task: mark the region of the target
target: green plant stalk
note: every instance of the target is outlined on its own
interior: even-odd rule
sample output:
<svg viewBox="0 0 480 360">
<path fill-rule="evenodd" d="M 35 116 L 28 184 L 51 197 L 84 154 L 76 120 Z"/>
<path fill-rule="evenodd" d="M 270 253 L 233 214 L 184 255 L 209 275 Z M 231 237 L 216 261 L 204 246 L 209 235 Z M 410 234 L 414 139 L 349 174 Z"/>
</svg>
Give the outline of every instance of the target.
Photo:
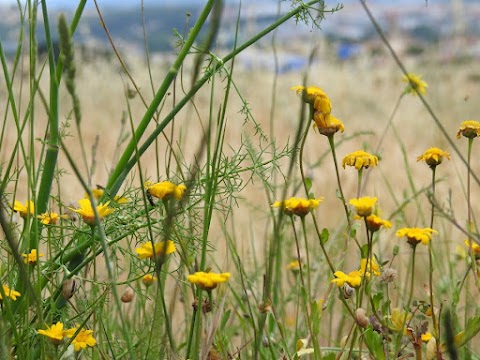
<svg viewBox="0 0 480 360">
<path fill-rule="evenodd" d="M 363 166 L 358 170 L 357 187 L 357 198 L 360 198 L 361 190 L 362 186 L 362 182 L 363 170 L 364 169 Z"/>
<path fill-rule="evenodd" d="M 313 0 L 301 5 L 289 12 L 269 26 L 235 49 L 230 53 L 213 65 L 209 73 L 208 71 L 177 104 L 158 126 L 157 126 L 139 149 L 140 157 L 148 149 L 158 136 L 174 118 L 177 113 L 187 104 L 204 84 L 226 63 L 230 61 L 237 55 L 282 24 L 296 15 L 300 12 L 307 6 L 312 6 L 320 0 Z M 111 196 L 115 195 L 129 172 L 135 165 L 135 159 L 130 159 L 133 151 L 129 144 L 111 175 L 107 184 L 106 188 Z M 162 86 L 144 116 L 141 123 L 148 122 L 153 115 L 162 98 L 161 92 L 166 92 L 167 86 L 165 90 Z M 188 52 L 187 46 L 181 53 Z M 194 34 L 193 28 L 189 38 Z M 174 78 L 176 74 L 172 74 L 172 82 Z"/>
<path fill-rule="evenodd" d="M 471 167 L 471 156 L 474 138 L 468 138 L 467 164 L 467 169 L 468 173 L 467 178 L 467 220 L 468 240 L 470 251 L 469 251 L 471 259 L 471 265 L 470 269 L 474 269 L 476 265 L 475 256 L 474 252 L 472 249 L 473 240 L 472 237 L 472 218 L 471 195 L 471 177 L 473 173 Z M 465 289 L 466 287 L 465 304 L 464 325 L 466 328 L 468 321 L 468 307 L 469 309 L 468 296 L 467 296 L 468 292 L 469 283 L 465 276 Z"/>
<path fill-rule="evenodd" d="M 430 305 L 432 313 L 432 318 L 433 328 L 434 334 L 437 340 L 437 350 L 439 350 L 440 339 L 438 338 L 439 334 L 439 330 L 438 326 L 434 307 L 433 282 L 433 263 L 432 246 L 430 241 L 428 246 L 429 258 L 429 281 L 430 301 Z M 435 184 L 436 166 L 432 166 L 432 200 L 430 224 L 430 228 L 433 229 L 434 217 L 434 211 L 435 205 L 434 207 L 435 193 Z"/>
</svg>

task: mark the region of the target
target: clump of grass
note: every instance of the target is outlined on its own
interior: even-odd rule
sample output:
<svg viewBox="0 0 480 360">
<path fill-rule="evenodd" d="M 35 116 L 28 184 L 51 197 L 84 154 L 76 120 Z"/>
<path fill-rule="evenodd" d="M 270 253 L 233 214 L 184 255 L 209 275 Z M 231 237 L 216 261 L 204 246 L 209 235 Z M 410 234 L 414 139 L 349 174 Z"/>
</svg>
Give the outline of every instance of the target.
<svg viewBox="0 0 480 360">
<path fill-rule="evenodd" d="M 419 98 L 443 132 L 442 124 L 427 101 L 427 83 L 420 77 L 404 70 L 403 86 L 398 78 L 398 100 L 375 144 L 357 144 L 365 133 L 349 134 L 349 121 L 336 118 L 336 100 L 320 87 L 305 84 L 278 90 L 300 96 L 298 127 L 287 145 L 279 146 L 273 130 L 265 131 L 238 83 L 234 57 L 291 18 L 318 26 L 325 15 L 340 8 L 326 9 L 322 1 L 292 1 L 292 9 L 246 42 L 236 43 L 225 57 L 217 56 L 212 45 L 221 20 L 222 2 L 209 0 L 190 31 L 179 36 L 178 53 L 157 91 L 154 87 L 150 104 L 115 48 L 130 83 L 125 85 L 124 115 L 119 132 L 118 148 L 105 187 L 92 185 L 99 142 L 83 136 L 84 128 L 77 78 L 72 38 L 86 2 L 81 1 L 69 27 L 63 15 L 58 19 L 62 54 L 57 62 L 49 52 L 47 77 L 50 83 L 47 101 L 38 85 L 35 52 L 37 2 L 30 1 L 18 12 L 28 11 L 30 47 L 29 106 L 23 110 L 13 82 L 21 58 L 22 36 L 14 63 L 10 68 L 1 46 L 0 54 L 7 91 L 4 126 L 14 118 L 16 142 L 2 168 L 0 223 L 4 238 L 0 276 L 0 358 L 171 358 L 178 359 L 277 358 L 354 359 L 369 356 L 376 359 L 415 359 L 475 358 L 480 319 L 477 306 L 471 302 L 479 288 L 477 266 L 480 250 L 473 199 L 478 178 L 472 167 L 472 150 L 480 131 L 480 123 L 471 119 L 462 123 L 456 136 L 467 139 L 466 155 L 455 147 L 455 155 L 433 146 L 419 156 L 409 150 L 395 121 L 407 96 Z M 458 220 L 456 205 L 437 188 L 446 184 L 446 161 L 459 157 L 467 167 L 458 177 L 466 182 L 464 196 L 465 220 Z M 227 142 L 226 135 L 232 121 L 227 114 L 234 103 L 254 134 L 242 133 L 238 148 Z M 66 171 L 58 161 L 60 155 L 83 188 L 73 205 L 67 198 Z M 383 162 L 403 163 L 407 186 L 394 181 L 393 176 L 380 177 Z M 201 131 L 173 128 L 178 115 L 192 111 Z M 427 185 L 421 187 L 411 164 L 416 158 L 431 170 Z M 393 143 L 383 150 L 383 135 L 392 129 L 402 159 L 388 159 Z M 146 107 L 138 125 L 130 105 L 134 98 L 130 84 Z M 324 198 L 326 190 L 314 172 L 335 180 L 336 198 Z M 49 13 L 45 0 L 42 4 L 44 34 L 52 51 Z M 72 110 L 61 114 L 59 104 L 64 79 Z M 62 129 L 59 119 L 72 113 L 76 124 L 76 135 L 68 134 L 68 120 Z M 41 97 L 48 122 L 42 129 L 35 100 Z M 307 161 L 307 152 L 316 146 L 324 151 L 312 164 Z M 186 61 L 194 63 L 190 85 L 184 80 Z M 198 103 L 195 95 L 202 90 L 208 94 L 208 104 Z M 359 149 L 341 157 L 345 141 Z M 210 26 L 207 41 L 199 45 L 200 32 Z M 143 155 L 155 146 L 155 161 L 147 161 Z M 463 241 L 450 237 L 453 227 L 467 238 Z M 99 17 L 112 45 L 116 46 L 99 11 Z M 191 138 L 201 139 L 198 149 L 191 149 Z M 166 102 L 169 92 L 175 92 L 173 106 Z M 364 125 L 366 133 L 374 129 L 374 123 Z M 38 130 L 44 135 L 35 147 Z M 148 137 L 144 134 L 151 125 L 153 129 Z M 0 144 L 9 136 L 2 132 Z M 445 131 L 448 143 L 454 137 Z M 456 257 L 449 254 L 458 245 Z M 249 214 L 246 223 L 240 212 Z"/>
</svg>

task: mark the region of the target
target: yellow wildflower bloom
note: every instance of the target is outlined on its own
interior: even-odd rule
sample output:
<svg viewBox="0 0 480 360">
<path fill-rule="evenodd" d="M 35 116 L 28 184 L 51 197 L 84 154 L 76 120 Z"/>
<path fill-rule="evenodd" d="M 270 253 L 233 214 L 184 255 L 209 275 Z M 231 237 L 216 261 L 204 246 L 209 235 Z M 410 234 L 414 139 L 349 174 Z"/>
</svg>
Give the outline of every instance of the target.
<svg viewBox="0 0 480 360">
<path fill-rule="evenodd" d="M 23 259 L 24 257 L 24 262 L 25 264 L 36 265 L 37 261 L 37 259 L 44 256 L 44 254 L 42 253 L 37 253 L 37 251 L 36 249 L 32 249 L 30 253 L 26 254 L 22 254 Z"/>
<path fill-rule="evenodd" d="M 362 258 L 360 264 L 360 269 L 359 271 L 362 276 L 366 274 L 367 278 L 372 274 L 378 277 L 379 276 L 381 275 L 381 269 L 377 262 L 376 262 L 375 258 L 372 258 L 371 261 L 367 261 L 367 258 Z"/>
<path fill-rule="evenodd" d="M 363 217 L 367 217 L 371 215 L 373 211 L 373 207 L 377 201 L 377 197 L 372 197 L 366 196 L 361 198 L 355 199 L 357 198 L 350 199 L 349 203 L 355 207 L 356 209 L 357 215 Z"/>
<path fill-rule="evenodd" d="M 337 271 L 333 274 L 336 278 L 331 281 L 331 282 L 335 284 L 339 287 L 343 287 L 345 283 L 346 283 L 352 287 L 359 287 L 361 284 L 361 275 L 360 271 L 353 271 L 348 274 L 349 275 L 346 274 L 341 271 Z"/>
<path fill-rule="evenodd" d="M 426 89 L 428 86 L 428 84 L 420 78 L 423 76 L 410 73 L 408 74 L 403 76 L 402 81 L 408 83 L 404 91 L 405 94 L 410 94 L 417 95 L 417 91 L 423 95 L 426 93 Z"/>
<path fill-rule="evenodd" d="M 405 333 L 406 329 L 406 325 L 407 325 L 413 314 L 402 311 L 398 308 L 394 308 L 390 316 L 390 323 L 389 327 L 392 331 L 397 332 L 401 332 Z"/>
<path fill-rule="evenodd" d="M 155 184 L 149 181 L 145 182 L 145 188 L 150 195 L 156 198 L 161 199 L 168 198 L 173 196 L 176 200 L 180 200 L 183 196 L 186 190 L 186 186 L 182 184 L 180 185 L 176 185 L 168 181 L 159 182 Z"/>
<path fill-rule="evenodd" d="M 166 242 L 164 241 L 156 243 L 152 247 L 152 242 L 148 241 L 149 242 L 144 243 L 138 248 L 134 249 L 140 259 L 154 258 L 154 252 L 156 257 L 160 257 L 172 253 L 176 251 L 176 247 L 173 241 L 167 240 Z"/>
<path fill-rule="evenodd" d="M 329 114 L 331 111 L 331 104 L 329 99 L 326 93 L 321 89 L 317 87 L 313 86 L 303 87 L 305 86 L 294 86 L 290 88 L 296 91 L 297 94 L 302 93 L 302 100 L 306 103 L 313 105 L 314 109 L 322 112 L 325 114 Z"/>
<path fill-rule="evenodd" d="M 392 225 L 390 221 L 381 219 L 380 217 L 374 214 L 370 215 L 366 217 L 367 228 L 372 232 L 378 231 L 382 226 L 388 229 L 392 227 Z"/>
<path fill-rule="evenodd" d="M 194 284 L 205 290 L 212 290 L 216 288 L 218 284 L 225 282 L 230 278 L 231 274 L 229 273 L 219 273 L 221 274 L 211 272 L 205 273 L 207 272 L 197 272 L 190 275 L 186 278 L 190 283 Z"/>
<path fill-rule="evenodd" d="M 283 212 L 287 215 L 296 215 L 302 217 L 306 215 L 312 210 L 316 209 L 321 201 L 323 201 L 323 198 L 312 199 L 308 199 L 292 197 L 290 199 L 282 201 L 277 201 L 270 206 L 277 208 L 282 208 Z"/>
<path fill-rule="evenodd" d="M 426 332 L 426 333 L 421 335 L 421 340 L 426 343 L 433 337 L 431 333 L 430 332 Z"/>
<path fill-rule="evenodd" d="M 67 216 L 65 215 L 60 215 L 54 212 L 46 212 L 44 213 L 37 216 L 37 217 L 43 225 L 56 225 L 61 218 L 67 218 Z"/>
<path fill-rule="evenodd" d="M 96 345 L 96 340 L 93 336 L 93 330 L 81 329 L 72 341 L 75 351 L 80 351 L 81 349 L 85 349 L 89 346 L 92 347 Z M 72 328 L 65 331 L 65 336 L 71 338 L 77 332 L 78 328 Z"/>
<path fill-rule="evenodd" d="M 102 197 L 104 193 L 104 189 L 102 188 L 98 188 L 92 189 L 92 191 L 93 197 L 98 200 Z M 126 203 L 130 201 L 128 198 L 122 197 L 118 195 L 116 195 L 113 200 L 118 204 L 122 204 Z M 88 194 L 85 194 L 84 197 L 87 198 L 89 197 Z"/>
<path fill-rule="evenodd" d="M 465 137 L 470 138 L 474 138 L 478 136 L 480 136 L 480 122 L 473 120 L 469 120 L 462 122 L 462 123 L 456 137 L 460 139 L 462 135 Z"/>
<path fill-rule="evenodd" d="M 472 241 L 466 240 L 464 241 L 466 246 L 471 249 L 471 250 L 477 258 L 478 255 L 479 257 L 480 255 L 480 245 Z"/>
<path fill-rule="evenodd" d="M 142 279 L 143 284 L 148 287 L 152 285 L 154 281 L 157 281 L 157 279 L 154 275 L 150 274 L 147 274 L 143 276 Z"/>
<path fill-rule="evenodd" d="M 18 299 L 16 298 L 21 296 L 21 294 L 19 292 L 9 288 L 7 285 L 3 285 L 3 291 L 6 297 L 10 298 L 15 301 Z M 0 295 L 0 301 L 4 300 L 3 299 L 1 292 Z"/>
<path fill-rule="evenodd" d="M 317 128 L 322 135 L 329 136 L 333 135 L 339 131 L 343 133 L 345 129 L 344 124 L 340 120 L 329 114 L 324 114 L 318 111 L 314 111 L 314 128 Z"/>
<path fill-rule="evenodd" d="M 47 324 L 47 328 L 48 329 L 44 330 L 41 329 L 37 331 L 40 335 L 43 335 L 49 338 L 53 344 L 58 345 L 63 340 L 65 333 L 63 329 L 63 323 L 59 322 L 55 323 L 57 324 L 53 324 L 50 328 Z"/>
<path fill-rule="evenodd" d="M 425 245 L 428 245 L 431 239 L 433 234 L 438 234 L 437 231 L 430 228 L 402 228 L 396 232 L 396 236 L 399 238 L 403 237 L 407 237 L 407 242 L 413 246 L 415 246 L 420 242 Z"/>
<path fill-rule="evenodd" d="M 446 157 L 449 161 L 450 159 L 450 154 L 436 147 L 432 147 L 424 152 L 423 154 L 417 157 L 417 162 L 423 160 L 431 167 L 433 168 L 442 163 L 444 157 Z"/>
<path fill-rule="evenodd" d="M 359 170 L 362 168 L 369 168 L 370 166 L 374 167 L 378 165 L 378 159 L 377 157 L 366 152 L 361 150 L 350 153 L 344 157 L 342 163 L 343 168 L 345 168 L 345 165 L 352 166 Z"/>
<path fill-rule="evenodd" d="M 78 201 L 80 207 L 79 209 L 69 208 L 71 210 L 81 215 L 85 223 L 92 226 L 95 225 L 95 215 L 91 203 L 89 199 L 84 198 Z M 105 216 L 107 216 L 114 212 L 114 208 L 109 208 L 108 206 L 110 202 L 109 201 L 104 204 L 100 203 L 97 207 L 97 211 L 101 221 Z"/>
<path fill-rule="evenodd" d="M 25 219 L 30 215 L 34 215 L 34 205 L 33 201 L 27 201 L 24 206 L 21 202 L 20 202 L 16 200 L 13 205 L 12 208 L 14 212 L 18 212 L 21 217 Z"/>
</svg>

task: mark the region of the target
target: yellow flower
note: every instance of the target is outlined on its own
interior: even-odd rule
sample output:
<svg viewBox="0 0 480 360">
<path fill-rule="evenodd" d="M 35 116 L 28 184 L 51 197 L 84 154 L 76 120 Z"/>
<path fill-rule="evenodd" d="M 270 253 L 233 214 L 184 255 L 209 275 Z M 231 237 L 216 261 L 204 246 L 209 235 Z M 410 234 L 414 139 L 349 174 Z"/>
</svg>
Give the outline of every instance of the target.
<svg viewBox="0 0 480 360">
<path fill-rule="evenodd" d="M 65 333 L 63 329 L 63 323 L 59 322 L 55 323 L 57 324 L 53 324 L 50 328 L 47 324 L 47 329 L 45 330 L 41 330 L 43 329 L 36 331 L 40 334 L 45 336 L 49 338 L 53 344 L 58 345 L 63 340 Z"/>
<path fill-rule="evenodd" d="M 372 261 L 367 261 L 367 259 L 363 258 L 360 263 L 360 269 L 359 271 L 362 276 L 366 275 L 368 279 L 371 273 L 377 277 L 381 275 L 380 268 L 374 257 L 373 259 L 372 257 Z"/>
<path fill-rule="evenodd" d="M 20 202 L 16 200 L 12 208 L 14 212 L 18 212 L 21 217 L 25 219 L 30 215 L 34 215 L 34 205 L 33 201 L 27 201 L 24 206 L 21 202 Z"/>
<path fill-rule="evenodd" d="M 104 189 L 100 188 L 96 188 L 91 190 L 94 198 L 98 200 L 102 197 L 104 193 Z M 123 204 L 128 202 L 131 201 L 127 198 L 116 195 L 113 200 L 118 204 Z M 85 194 L 84 197 L 87 198 L 89 197 L 88 194 Z"/>
<path fill-rule="evenodd" d="M 157 279 L 154 275 L 150 274 L 147 274 L 143 276 L 142 279 L 143 284 L 148 287 L 152 285 L 154 281 L 157 281 Z"/>
<path fill-rule="evenodd" d="M 186 278 L 190 283 L 194 284 L 205 290 L 212 290 L 216 288 L 218 284 L 225 282 L 230 278 L 231 274 L 229 273 L 221 273 L 219 274 L 211 272 L 205 273 L 207 272 L 197 272 L 190 275 Z"/>
<path fill-rule="evenodd" d="M 356 209 L 357 215 L 363 217 L 367 217 L 371 215 L 373 211 L 373 207 L 377 201 L 377 197 L 372 197 L 366 196 L 361 198 L 355 199 L 357 198 L 350 199 L 349 203 L 355 207 Z"/>
<path fill-rule="evenodd" d="M 403 76 L 402 81 L 408 83 L 404 91 L 405 94 L 409 94 L 417 95 L 417 91 L 423 95 L 426 93 L 426 87 L 427 89 L 428 85 L 426 82 L 421 79 L 421 75 L 417 75 L 410 73 L 408 74 Z"/>
<path fill-rule="evenodd" d="M 421 340 L 426 343 L 433 337 L 431 333 L 429 332 L 427 332 L 421 335 Z"/>
<path fill-rule="evenodd" d="M 320 111 L 325 114 L 329 114 L 331 111 L 331 104 L 329 99 L 326 93 L 321 89 L 317 87 L 313 86 L 303 87 L 305 86 L 294 86 L 290 88 L 296 91 L 297 94 L 301 93 L 303 101 L 312 105 L 314 109 Z"/>
<path fill-rule="evenodd" d="M 464 241 L 466 246 L 471 249 L 472 252 L 474 253 L 475 257 L 480 257 L 480 245 L 472 241 L 471 242 L 468 240 L 466 240 Z"/>
<path fill-rule="evenodd" d="M 344 124 L 340 120 L 329 114 L 324 114 L 318 111 L 314 111 L 314 128 L 317 128 L 322 135 L 329 136 L 333 135 L 339 131 L 343 133 L 345 129 Z"/>
<path fill-rule="evenodd" d="M 406 325 L 407 325 L 413 314 L 402 311 L 398 308 L 394 308 L 390 316 L 390 324 L 389 328 L 393 331 L 397 332 L 401 332 L 405 333 L 406 329 Z"/>
<path fill-rule="evenodd" d="M 382 226 L 388 229 L 392 227 L 392 225 L 390 221 L 381 219 L 380 217 L 374 214 L 370 215 L 366 217 L 367 228 L 372 232 L 378 231 Z"/>
<path fill-rule="evenodd" d="M 169 198 L 173 196 L 176 200 L 180 200 L 183 196 L 186 190 L 186 186 L 182 184 L 180 185 L 176 185 L 168 181 L 165 181 L 153 184 L 152 182 L 148 181 L 145 183 L 145 187 L 148 193 L 152 196 L 159 199 L 165 199 Z"/>
<path fill-rule="evenodd" d="M 37 216 L 41 223 L 45 225 L 56 225 L 59 219 L 63 218 L 67 218 L 67 216 L 65 215 L 60 215 L 54 212 L 46 212 L 42 214 Z"/>
<path fill-rule="evenodd" d="M 287 265 L 287 269 L 291 270 L 294 273 L 298 273 L 300 270 L 300 262 L 297 260 L 293 260 L 295 261 L 292 261 Z"/>
<path fill-rule="evenodd" d="M 478 136 L 480 136 L 480 122 L 472 120 L 468 120 L 463 122 L 462 123 L 456 137 L 460 139 L 462 135 L 465 137 L 470 138 L 474 138 Z"/>
<path fill-rule="evenodd" d="M 134 249 L 140 259 L 154 258 L 154 252 L 156 257 L 160 257 L 172 253 L 176 251 L 176 247 L 173 241 L 167 239 L 166 243 L 165 241 L 155 243 L 154 247 L 152 246 L 152 242 L 148 241 L 149 242 L 144 243 L 138 248 Z"/>
<path fill-rule="evenodd" d="M 369 168 L 370 166 L 374 167 L 378 165 L 378 159 L 377 157 L 366 152 L 361 150 L 350 153 L 344 157 L 342 163 L 343 168 L 345 168 L 345 165 L 354 166 L 358 171 L 362 168 Z"/>
<path fill-rule="evenodd" d="M 21 294 L 19 292 L 9 288 L 7 285 L 3 285 L 3 291 L 6 297 L 8 297 L 15 301 L 18 299 L 16 298 L 21 296 Z M 0 301 L 3 300 L 2 294 L 0 292 Z"/>
<path fill-rule="evenodd" d="M 346 283 L 352 287 L 359 287 L 361 284 L 361 275 L 360 271 L 353 271 L 348 274 L 349 275 L 346 274 L 341 271 L 337 271 L 333 274 L 336 278 L 331 281 L 331 282 L 335 284 L 339 287 L 343 287 L 345 283 Z"/>
<path fill-rule="evenodd" d="M 38 253 L 37 255 L 37 251 L 36 249 L 32 249 L 30 253 L 26 254 L 22 254 L 23 259 L 24 257 L 24 262 L 25 264 L 36 265 L 37 261 L 37 258 L 43 257 L 45 255 L 42 253 Z"/>
<path fill-rule="evenodd" d="M 431 239 L 433 234 L 438 234 L 437 231 L 430 228 L 403 228 L 396 231 L 396 236 L 399 238 L 403 237 L 407 237 L 407 242 L 413 246 L 415 246 L 420 242 L 425 245 L 428 245 Z"/>
<path fill-rule="evenodd" d="M 82 349 L 86 349 L 88 345 L 89 346 L 92 347 L 96 345 L 96 340 L 93 336 L 93 330 L 91 330 L 81 329 L 72 341 L 73 346 L 74 344 L 74 349 L 75 351 L 79 351 Z M 69 337 L 70 338 L 74 335 L 78 328 L 73 328 L 66 331 L 65 332 L 65 336 Z"/>
<path fill-rule="evenodd" d="M 287 215 L 295 215 L 303 217 L 308 214 L 310 210 L 316 209 L 321 201 L 323 201 L 323 198 L 312 199 L 308 199 L 292 197 L 292 198 L 282 201 L 277 201 L 270 206 L 277 208 L 282 208 L 283 212 Z"/>
<path fill-rule="evenodd" d="M 91 203 L 89 199 L 84 198 L 78 201 L 80 208 L 78 209 L 68 208 L 71 210 L 81 215 L 85 223 L 92 226 L 95 225 L 95 217 L 93 209 Z M 97 211 L 101 221 L 105 216 L 106 216 L 114 212 L 114 208 L 109 208 L 108 206 L 110 202 L 109 201 L 104 204 L 100 203 L 97 207 Z"/>
<path fill-rule="evenodd" d="M 423 154 L 417 157 L 417 162 L 423 160 L 431 167 L 433 168 L 442 163 L 443 159 L 443 157 L 446 157 L 449 161 L 450 159 L 450 154 L 436 147 L 432 147 L 424 152 Z"/>
</svg>

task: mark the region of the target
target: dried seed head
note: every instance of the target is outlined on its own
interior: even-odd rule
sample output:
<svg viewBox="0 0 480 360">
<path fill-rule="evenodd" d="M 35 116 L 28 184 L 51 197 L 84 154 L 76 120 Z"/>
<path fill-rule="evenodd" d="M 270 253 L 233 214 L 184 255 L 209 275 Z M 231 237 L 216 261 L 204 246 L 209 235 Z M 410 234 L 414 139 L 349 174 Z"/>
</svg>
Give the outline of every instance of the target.
<svg viewBox="0 0 480 360">
<path fill-rule="evenodd" d="M 379 280 L 385 283 L 391 283 L 395 281 L 397 276 L 397 272 L 395 269 L 391 268 L 387 268 L 382 274 Z"/>
<path fill-rule="evenodd" d="M 121 298 L 121 301 L 125 303 L 129 303 L 133 300 L 135 295 L 134 290 L 130 287 L 128 287 L 123 294 Z"/>
</svg>

